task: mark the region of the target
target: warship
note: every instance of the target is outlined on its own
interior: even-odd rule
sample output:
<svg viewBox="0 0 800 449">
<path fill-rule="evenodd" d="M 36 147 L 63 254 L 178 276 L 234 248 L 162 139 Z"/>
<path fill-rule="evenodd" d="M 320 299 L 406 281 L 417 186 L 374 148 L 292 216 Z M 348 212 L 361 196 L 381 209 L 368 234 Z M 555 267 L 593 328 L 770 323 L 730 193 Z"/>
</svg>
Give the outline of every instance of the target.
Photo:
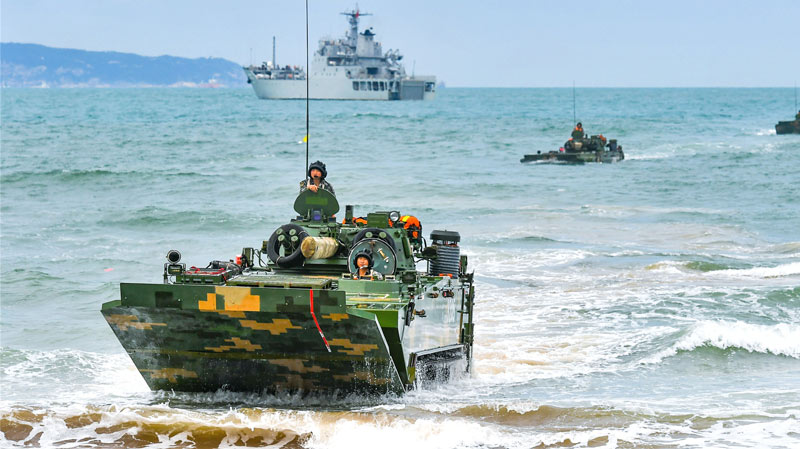
<svg viewBox="0 0 800 449">
<path fill-rule="evenodd" d="M 253 65 L 242 68 L 259 99 L 306 99 L 306 79 L 311 99 L 348 100 L 433 100 L 436 92 L 436 76 L 408 76 L 401 61 L 403 57 L 398 50 L 391 49 L 384 53 L 381 44 L 375 40 L 375 34 L 372 28 L 359 32 L 359 18 L 370 13 L 361 13 L 356 9 L 340 13 L 348 17 L 350 28 L 345 37 L 338 39 L 321 39 L 310 66 L 309 76 L 303 68 L 287 65 L 282 67 L 276 64 L 275 41 L 273 37 L 273 59 L 258 66 Z"/>
<path fill-rule="evenodd" d="M 793 121 L 779 121 L 775 126 L 776 134 L 800 134 L 800 112 L 799 110 Z"/>
<path fill-rule="evenodd" d="M 616 139 L 607 139 L 601 134 L 588 137 L 575 135 L 571 138 L 559 149 L 543 153 L 539 151 L 535 154 L 527 154 L 519 161 L 523 163 L 532 162 L 549 162 L 576 163 L 578 164 L 590 162 L 605 163 L 611 163 L 623 160 L 625 156 L 621 145 L 618 144 Z"/>
<path fill-rule="evenodd" d="M 178 250 L 169 250 L 163 269 L 163 283 L 121 283 L 119 299 L 104 303 L 101 312 L 151 390 L 206 392 L 221 390 L 267 393 L 400 394 L 424 381 L 437 381 L 470 371 L 473 340 L 474 273 L 467 272 L 468 258 L 460 252 L 458 232 L 435 230 L 430 233 L 430 244 L 423 238 L 420 220 L 396 211 L 369 212 L 364 218 L 354 217 L 354 207 L 347 205 L 344 220 L 336 221 L 339 203 L 331 192 L 303 190 L 294 201 L 295 218 L 277 228 L 259 247 L 244 247 L 240 255 L 230 260 L 214 260 L 203 267 L 185 266 Z M 370 276 L 360 276 L 356 262 L 360 257 L 370 264 Z M 428 267 L 418 271 L 417 263 Z"/>
</svg>

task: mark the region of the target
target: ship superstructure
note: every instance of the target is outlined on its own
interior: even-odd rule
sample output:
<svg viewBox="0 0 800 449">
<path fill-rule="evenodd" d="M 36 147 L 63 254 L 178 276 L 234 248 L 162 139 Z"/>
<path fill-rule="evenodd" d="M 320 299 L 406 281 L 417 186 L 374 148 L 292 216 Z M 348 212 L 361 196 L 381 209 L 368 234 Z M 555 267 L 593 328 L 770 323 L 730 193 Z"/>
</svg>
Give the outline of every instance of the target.
<svg viewBox="0 0 800 449">
<path fill-rule="evenodd" d="M 384 53 L 380 42 L 376 41 L 372 28 L 359 32 L 359 17 L 372 14 L 359 12 L 357 9 L 340 13 L 348 18 L 350 29 L 342 39 L 321 39 L 311 63 L 310 77 L 302 67 L 286 65 L 282 67 L 276 64 L 273 40 L 273 60 L 258 66 L 244 67 L 245 73 L 257 96 L 262 99 L 306 99 L 306 78 L 308 77 L 309 98 L 316 99 L 358 100 L 429 100 L 435 98 L 436 76 L 422 76 L 408 75 L 401 61 L 403 57 L 398 50 L 389 50 Z"/>
</svg>

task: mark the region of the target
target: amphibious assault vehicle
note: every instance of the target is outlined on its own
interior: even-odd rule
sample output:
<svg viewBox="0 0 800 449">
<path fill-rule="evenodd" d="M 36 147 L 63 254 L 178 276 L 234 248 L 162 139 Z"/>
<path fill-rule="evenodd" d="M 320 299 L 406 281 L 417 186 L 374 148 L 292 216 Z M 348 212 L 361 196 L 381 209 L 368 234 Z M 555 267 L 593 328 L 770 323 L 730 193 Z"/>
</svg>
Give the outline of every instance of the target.
<svg viewBox="0 0 800 449">
<path fill-rule="evenodd" d="M 426 242 L 418 219 L 395 211 L 374 212 L 355 219 L 352 206 L 347 206 L 343 223 L 333 218 L 340 208 L 334 195 L 322 189 L 302 192 L 293 204 L 298 217 L 276 229 L 260 248 L 246 247 L 234 261 L 213 261 L 203 268 L 185 266 L 178 251 L 169 251 L 161 284 L 123 283 L 120 287 L 120 299 L 103 304 L 101 312 L 151 389 L 201 392 L 221 390 L 275 393 L 402 393 L 423 379 L 439 379 L 470 370 L 473 339 L 474 274 L 467 272 L 467 256 L 460 253 L 458 232 L 434 230 Z M 357 276 L 356 259 L 366 254 L 373 262 L 369 279 Z M 416 269 L 425 262 L 428 270 Z"/>
<path fill-rule="evenodd" d="M 570 138 L 560 149 L 543 153 L 539 151 L 535 154 L 526 154 L 519 162 L 553 162 L 576 163 L 595 162 L 608 163 L 620 161 L 624 159 L 624 154 L 622 150 L 622 146 L 618 145 L 616 139 L 607 140 L 603 135 L 593 135 L 590 137 Z"/>
<path fill-rule="evenodd" d="M 776 133 L 779 134 L 800 134 L 800 110 L 796 115 L 796 119 L 792 121 L 780 121 L 775 125 Z"/>
</svg>

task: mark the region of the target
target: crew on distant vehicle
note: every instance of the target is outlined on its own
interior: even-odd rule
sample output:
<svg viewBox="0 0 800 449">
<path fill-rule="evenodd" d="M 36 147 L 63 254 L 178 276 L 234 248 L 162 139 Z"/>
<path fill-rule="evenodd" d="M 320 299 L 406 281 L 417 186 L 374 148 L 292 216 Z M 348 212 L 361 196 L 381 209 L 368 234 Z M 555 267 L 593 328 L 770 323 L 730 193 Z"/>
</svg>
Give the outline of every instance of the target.
<svg viewBox="0 0 800 449">
<path fill-rule="evenodd" d="M 573 139 L 583 139 L 585 136 L 584 130 L 583 130 L 581 121 L 580 123 L 579 121 L 576 126 L 571 135 Z"/>
<path fill-rule="evenodd" d="M 306 190 L 310 190 L 316 193 L 321 188 L 335 195 L 334 189 L 330 183 L 325 180 L 327 173 L 325 164 L 320 161 L 315 161 L 309 165 L 308 178 L 300 182 L 300 193 Z"/>
<path fill-rule="evenodd" d="M 367 251 L 357 254 L 355 261 L 356 270 L 352 275 L 352 279 L 372 280 L 370 279 L 378 280 L 382 280 L 384 275 L 372 269 L 373 264 L 373 260 L 370 254 Z"/>
</svg>

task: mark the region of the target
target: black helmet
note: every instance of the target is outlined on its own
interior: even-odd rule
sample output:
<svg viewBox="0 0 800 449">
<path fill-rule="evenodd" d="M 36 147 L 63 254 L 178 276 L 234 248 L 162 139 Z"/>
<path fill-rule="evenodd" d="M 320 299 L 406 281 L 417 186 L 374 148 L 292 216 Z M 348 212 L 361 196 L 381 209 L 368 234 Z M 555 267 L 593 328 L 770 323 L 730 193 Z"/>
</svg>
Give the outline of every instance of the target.
<svg viewBox="0 0 800 449">
<path fill-rule="evenodd" d="M 366 257 L 368 261 L 368 268 L 372 269 L 373 265 L 372 251 L 371 253 L 371 251 L 367 249 L 368 250 L 359 251 L 355 256 L 353 259 L 353 263 L 357 271 L 358 269 L 357 260 L 361 257 Z"/>
<path fill-rule="evenodd" d="M 582 127 L 582 123 L 580 122 L 578 122 L 577 125 L 578 127 Z"/>
<path fill-rule="evenodd" d="M 308 176 L 311 177 L 311 170 L 314 169 L 319 169 L 322 174 L 322 179 L 325 179 L 327 175 L 326 167 L 324 163 L 318 160 L 310 164 L 308 170 Z"/>
</svg>

